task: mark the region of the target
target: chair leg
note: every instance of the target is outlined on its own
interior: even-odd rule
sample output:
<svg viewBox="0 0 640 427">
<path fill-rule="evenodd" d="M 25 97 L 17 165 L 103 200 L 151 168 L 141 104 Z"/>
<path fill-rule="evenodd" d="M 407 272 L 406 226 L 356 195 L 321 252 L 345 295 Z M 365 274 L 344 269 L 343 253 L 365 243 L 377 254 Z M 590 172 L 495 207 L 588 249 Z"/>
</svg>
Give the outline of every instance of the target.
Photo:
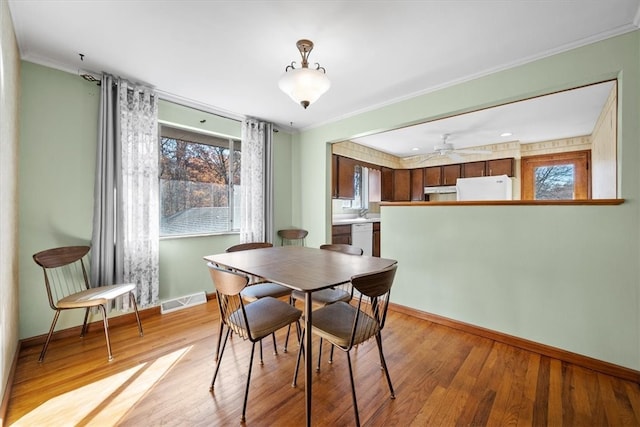
<svg viewBox="0 0 640 427">
<path fill-rule="evenodd" d="M 298 352 L 297 357 L 296 368 L 295 366 L 293 381 L 291 386 L 295 388 L 297 384 L 297 377 L 302 353 L 304 352 L 304 347 L 302 344 L 304 337 L 305 333 L 305 329 L 301 331 L 301 336 L 299 341 L 300 343 Z"/>
<path fill-rule="evenodd" d="M 318 352 L 318 359 L 317 363 L 316 372 L 318 372 L 320 371 L 320 367 L 322 352 L 323 340 L 324 339 L 320 338 Z"/>
<path fill-rule="evenodd" d="M 215 361 L 217 362 L 219 359 L 220 347 L 222 340 L 222 336 L 223 332 L 224 324 L 221 320 L 220 323 L 218 338 L 215 354 Z"/>
<path fill-rule="evenodd" d="M 226 333 L 225 336 L 224 342 L 222 343 L 222 347 L 219 352 L 219 359 L 217 360 L 216 369 L 215 369 L 210 388 L 210 391 L 213 391 L 214 387 L 215 380 L 217 376 L 221 364 L 221 360 L 231 331 L 232 330 L 228 328 Z"/>
<path fill-rule="evenodd" d="M 395 399 L 395 394 L 390 377 L 386 363 L 383 353 L 382 347 L 382 343 L 381 334 L 379 333 L 377 334 L 376 335 L 376 341 L 378 345 L 379 354 L 382 366 L 385 373 L 390 391 L 391 397 L 391 399 Z"/>
<path fill-rule="evenodd" d="M 276 342 L 275 333 L 276 332 L 272 333 L 273 343 L 274 351 L 274 355 L 278 355 Z"/>
<path fill-rule="evenodd" d="M 351 361 L 350 356 L 350 352 L 346 352 L 347 355 L 351 386 L 352 390 L 352 395 L 353 405 L 355 413 L 356 425 L 358 427 L 360 426 L 359 415 L 357 404 L 356 394 Z"/>
<path fill-rule="evenodd" d="M 139 336 L 143 337 L 143 330 L 140 319 L 137 305 L 136 298 L 133 292 L 129 292 L 130 298 L 130 300 L 134 308 L 134 312 L 136 317 L 139 333 Z"/>
<path fill-rule="evenodd" d="M 105 334 L 106 343 L 108 352 L 108 360 L 111 361 L 112 359 L 112 353 L 111 349 L 110 342 L 108 327 L 108 322 L 106 308 L 103 304 L 99 305 L 103 315 L 103 322 Z"/>
<path fill-rule="evenodd" d="M 283 350 L 284 353 L 287 353 L 288 347 L 289 335 L 290 337 L 291 324 L 289 324 L 287 329 L 287 333 L 285 339 Z M 295 299 L 291 296 L 290 295 L 289 302 L 290 304 L 295 307 Z M 296 329 L 298 338 L 298 340 L 300 339 L 299 326 L 298 324 Z"/>
<path fill-rule="evenodd" d="M 85 312 L 84 320 L 83 323 L 83 327 L 82 327 L 80 336 L 83 337 L 84 337 L 87 331 L 87 324 L 88 316 L 90 309 L 90 307 L 86 307 Z"/>
<path fill-rule="evenodd" d="M 264 365 L 263 358 L 263 353 L 262 340 L 259 341 L 260 349 L 260 365 Z"/>
<path fill-rule="evenodd" d="M 291 328 L 291 324 L 289 324 L 287 331 L 287 333 L 285 339 L 283 350 L 284 353 L 287 353 L 288 347 L 288 342 Z"/>
<path fill-rule="evenodd" d="M 39 362 L 43 362 L 47 349 L 49 344 L 56 324 L 60 313 L 60 310 L 56 310 L 48 335 L 38 360 Z"/>
<path fill-rule="evenodd" d="M 246 386 L 244 399 L 243 408 L 241 419 L 241 422 L 245 422 L 246 418 L 245 416 L 248 398 L 248 394 L 249 390 L 251 374 L 252 370 L 253 360 L 255 349 L 255 341 L 252 345 L 249 367 Z"/>
</svg>

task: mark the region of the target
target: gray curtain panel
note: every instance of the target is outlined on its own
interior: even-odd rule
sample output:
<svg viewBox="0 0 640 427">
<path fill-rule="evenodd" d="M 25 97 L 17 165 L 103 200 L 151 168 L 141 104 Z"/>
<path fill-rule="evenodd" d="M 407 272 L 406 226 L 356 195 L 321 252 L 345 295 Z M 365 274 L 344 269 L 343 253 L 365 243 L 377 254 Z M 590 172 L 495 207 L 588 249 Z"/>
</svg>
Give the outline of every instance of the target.
<svg viewBox="0 0 640 427">
<path fill-rule="evenodd" d="M 91 284 L 95 287 L 117 283 L 121 283 L 123 278 L 122 256 L 116 256 L 116 206 L 115 193 L 117 186 L 117 180 L 121 180 L 120 174 L 115 171 L 121 170 L 121 163 L 120 156 L 115 154 L 121 152 L 120 127 L 120 117 L 117 86 L 117 79 L 110 75 L 103 74 L 101 82 L 101 100 L 99 114 L 99 136 L 96 159 L 96 172 L 94 188 L 94 206 L 91 263 Z"/>
</svg>

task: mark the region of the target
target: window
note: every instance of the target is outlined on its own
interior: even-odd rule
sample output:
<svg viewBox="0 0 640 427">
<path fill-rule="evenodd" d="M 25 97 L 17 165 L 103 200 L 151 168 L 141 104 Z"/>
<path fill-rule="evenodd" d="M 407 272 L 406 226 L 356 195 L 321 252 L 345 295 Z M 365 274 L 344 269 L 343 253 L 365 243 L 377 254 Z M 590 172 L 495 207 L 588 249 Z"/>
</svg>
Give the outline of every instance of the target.
<svg viewBox="0 0 640 427">
<path fill-rule="evenodd" d="M 579 151 L 527 157 L 522 157 L 522 200 L 569 200 L 590 199 L 589 163 L 590 157 L 590 151 Z"/>
<path fill-rule="evenodd" d="M 162 125 L 160 143 L 160 236 L 169 236 L 208 234 L 239 230 L 240 182 L 240 166 L 241 162 L 240 141 L 184 130 Z"/>
</svg>

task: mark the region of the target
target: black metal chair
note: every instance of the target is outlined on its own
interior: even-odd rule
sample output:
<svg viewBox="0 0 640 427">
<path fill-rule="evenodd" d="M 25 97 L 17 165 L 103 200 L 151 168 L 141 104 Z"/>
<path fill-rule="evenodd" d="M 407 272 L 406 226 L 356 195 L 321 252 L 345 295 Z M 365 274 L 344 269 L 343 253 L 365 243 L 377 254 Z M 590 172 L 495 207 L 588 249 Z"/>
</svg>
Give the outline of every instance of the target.
<svg viewBox="0 0 640 427">
<path fill-rule="evenodd" d="M 355 346 L 375 337 L 378 348 L 381 365 L 384 370 L 392 399 L 395 399 L 395 395 L 383 352 L 381 332 L 384 327 L 389 300 L 390 291 L 395 275 L 397 266 L 394 265 L 386 269 L 373 273 L 355 276 L 351 277 L 351 283 L 360 294 L 354 298 L 355 305 L 342 301 L 328 305 L 313 312 L 312 321 L 312 331 L 302 330 L 302 340 L 305 333 L 314 333 L 345 352 L 347 356 L 355 415 L 356 425 L 360 425 L 350 352 Z M 299 351 L 292 384 L 295 388 L 302 351 L 302 345 Z"/>
<path fill-rule="evenodd" d="M 299 323 L 302 312 L 286 302 L 270 297 L 265 297 L 246 304 L 241 294 L 242 290 L 249 284 L 249 276 L 244 274 L 220 268 L 209 262 L 208 267 L 215 287 L 222 325 L 227 329 L 211 384 L 210 391 L 214 391 L 214 384 L 220 368 L 228 339 L 231 332 L 252 343 L 252 347 L 242 412 L 241 421 L 245 421 L 247 403 L 253 360 L 255 349 L 255 344 L 276 331 L 293 323 Z"/>
<path fill-rule="evenodd" d="M 249 276 L 250 280 L 249 285 L 240 293 L 246 302 L 252 302 L 268 296 L 275 298 L 287 297 L 291 298 L 291 289 L 276 283 L 267 282 L 263 278 L 255 276 Z M 224 251 L 228 253 L 249 250 L 274 247 L 270 242 L 251 242 L 234 245 Z M 220 347 L 222 332 L 222 323 L 220 326 L 220 333 L 218 339 L 218 349 L 216 352 L 216 361 L 218 358 L 218 351 Z M 277 346 L 275 336 L 273 334 L 273 340 L 274 354 L 277 354 Z M 262 343 L 260 343 L 260 361 L 263 362 L 263 358 Z M 284 346 L 284 352 L 287 352 L 288 338 Z"/>
<path fill-rule="evenodd" d="M 308 235 L 308 231 L 303 229 L 283 229 L 276 232 L 281 239 L 281 246 L 290 245 L 294 245 L 305 246 L 306 240 L 306 236 Z"/>
<path fill-rule="evenodd" d="M 341 301 L 348 302 L 353 298 L 353 287 L 350 282 L 343 285 L 311 293 L 312 305 L 323 307 L 330 304 Z M 364 252 L 362 248 L 346 244 L 322 244 L 319 249 L 334 251 L 357 256 L 362 256 Z M 306 297 L 304 292 L 298 291 L 293 291 L 291 297 L 294 305 L 297 300 L 304 302 Z M 320 371 L 320 365 L 322 354 L 323 341 L 321 337 L 319 344 L 318 361 L 316 371 Z M 329 358 L 329 363 L 332 363 L 333 359 L 334 348 L 332 345 Z M 286 339 L 288 341 L 288 333 Z"/>
</svg>

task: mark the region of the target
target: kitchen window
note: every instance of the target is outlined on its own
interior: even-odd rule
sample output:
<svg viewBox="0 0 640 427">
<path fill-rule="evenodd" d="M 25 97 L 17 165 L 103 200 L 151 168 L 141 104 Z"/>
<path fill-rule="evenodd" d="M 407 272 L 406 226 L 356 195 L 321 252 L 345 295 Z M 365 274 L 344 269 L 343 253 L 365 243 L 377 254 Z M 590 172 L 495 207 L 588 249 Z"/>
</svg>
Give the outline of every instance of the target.
<svg viewBox="0 0 640 427">
<path fill-rule="evenodd" d="M 240 172 L 241 158 L 240 141 L 162 125 L 160 143 L 160 237 L 212 234 L 239 230 L 240 182 Z"/>
<path fill-rule="evenodd" d="M 590 150 L 535 156 L 521 158 L 522 176 L 522 200 L 581 200 L 590 199 L 590 173 L 589 168 Z"/>
</svg>

